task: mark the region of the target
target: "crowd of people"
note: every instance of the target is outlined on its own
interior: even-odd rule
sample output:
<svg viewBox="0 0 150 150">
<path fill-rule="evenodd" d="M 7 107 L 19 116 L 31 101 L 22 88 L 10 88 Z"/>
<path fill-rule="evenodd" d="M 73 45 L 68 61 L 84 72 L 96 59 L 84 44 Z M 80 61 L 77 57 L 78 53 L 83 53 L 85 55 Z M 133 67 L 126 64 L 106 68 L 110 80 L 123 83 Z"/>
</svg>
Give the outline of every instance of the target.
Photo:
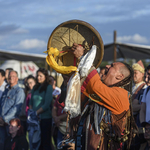
<svg viewBox="0 0 150 150">
<path fill-rule="evenodd" d="M 18 83 L 18 73 L 10 67 L 5 70 L 0 69 L 0 150 L 46 150 L 57 149 L 60 144 L 59 149 L 93 149 L 117 149 L 115 150 L 127 149 L 146 150 L 150 148 L 150 109 L 149 105 L 150 89 L 150 65 L 145 68 L 141 60 L 131 66 L 125 63 L 120 62 L 116 62 L 103 68 L 102 67 L 99 74 L 94 67 L 90 68 L 88 75 L 83 79 L 81 86 L 81 93 L 82 91 L 81 100 L 83 105 L 81 105 L 82 115 L 76 118 L 68 120 L 69 113 L 64 111 L 63 109 L 65 105 L 65 100 L 67 92 L 67 84 L 69 80 L 69 76 L 62 74 L 63 82 L 60 88 L 56 86 L 56 80 L 53 76 L 49 75 L 47 70 L 41 67 L 37 72 L 36 77 L 30 75 L 24 79 L 24 88 L 20 87 Z M 129 138 L 129 134 L 125 133 L 131 132 L 133 125 L 128 128 L 126 120 L 128 120 L 129 115 L 128 114 L 129 110 L 133 112 L 133 121 L 129 122 L 134 122 L 139 131 L 136 135 L 132 135 L 130 144 L 126 142 Z M 132 90 L 130 89 L 125 90 L 128 83 L 133 83 Z M 75 138 L 70 142 L 74 144 L 66 146 L 67 140 L 65 140 Z M 99 112 L 101 112 L 101 117 L 94 115 Z M 89 96 L 92 102 L 88 100 Z M 86 129 L 84 125 L 84 124 L 86 124 Z M 88 110 L 90 113 L 87 114 Z"/>
</svg>

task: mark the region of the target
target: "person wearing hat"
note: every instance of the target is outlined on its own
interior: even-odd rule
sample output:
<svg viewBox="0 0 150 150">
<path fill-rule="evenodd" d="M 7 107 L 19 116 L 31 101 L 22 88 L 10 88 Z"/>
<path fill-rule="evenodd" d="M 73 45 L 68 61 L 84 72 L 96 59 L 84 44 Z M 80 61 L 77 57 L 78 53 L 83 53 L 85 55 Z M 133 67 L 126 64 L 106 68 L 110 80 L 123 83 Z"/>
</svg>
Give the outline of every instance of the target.
<svg viewBox="0 0 150 150">
<path fill-rule="evenodd" d="M 139 150 L 150 150 L 150 119 L 148 122 L 144 122 L 143 121 L 142 126 L 146 128 L 145 129 L 144 137 L 146 140 L 146 142 L 142 144 L 141 145 Z"/>
<path fill-rule="evenodd" d="M 135 85 L 133 86 L 132 91 L 132 105 L 134 118 L 137 126 L 140 127 L 141 127 L 141 125 L 139 117 L 140 113 L 139 113 L 141 109 L 141 101 L 143 96 L 144 90 L 145 90 L 147 86 L 145 82 L 144 81 L 144 75 L 145 69 L 143 64 L 141 60 L 140 59 L 137 63 L 133 64 L 132 69 L 133 67 L 134 73 L 134 75 L 133 80 Z M 140 145 L 143 141 L 143 137 L 141 136 L 136 136 L 134 140 L 131 145 L 131 149 L 139 149 Z"/>
<path fill-rule="evenodd" d="M 139 112 L 141 108 L 141 102 L 143 95 L 143 93 L 147 86 L 145 82 L 143 81 L 144 79 L 144 75 L 145 69 L 143 64 L 141 60 L 140 59 L 137 63 L 133 64 L 132 69 L 133 67 L 134 73 L 134 75 L 133 80 L 135 84 L 132 88 L 132 95 L 133 93 L 132 97 L 133 107 L 133 112 L 135 120 L 138 126 L 140 127 L 139 116 Z"/>
<path fill-rule="evenodd" d="M 140 90 L 141 89 L 145 86 L 146 83 L 144 81 L 144 77 L 145 69 L 143 64 L 141 60 L 138 61 L 138 62 L 132 65 L 132 67 L 134 71 L 134 78 L 133 76 L 134 86 L 132 88 L 132 99 L 134 99 L 135 98 L 137 94 Z"/>
</svg>

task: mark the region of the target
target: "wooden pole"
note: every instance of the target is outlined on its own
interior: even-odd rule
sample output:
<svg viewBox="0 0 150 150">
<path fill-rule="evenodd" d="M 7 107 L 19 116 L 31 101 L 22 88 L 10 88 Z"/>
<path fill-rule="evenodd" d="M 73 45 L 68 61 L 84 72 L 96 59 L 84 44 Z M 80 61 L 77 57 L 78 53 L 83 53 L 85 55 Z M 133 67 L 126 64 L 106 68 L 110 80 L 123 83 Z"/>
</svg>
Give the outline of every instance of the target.
<svg viewBox="0 0 150 150">
<path fill-rule="evenodd" d="M 45 69 L 48 69 L 48 65 L 45 59 Z"/>
<path fill-rule="evenodd" d="M 116 41 L 117 33 L 115 29 L 114 34 L 114 62 L 116 62 L 117 54 L 116 45 Z"/>
</svg>

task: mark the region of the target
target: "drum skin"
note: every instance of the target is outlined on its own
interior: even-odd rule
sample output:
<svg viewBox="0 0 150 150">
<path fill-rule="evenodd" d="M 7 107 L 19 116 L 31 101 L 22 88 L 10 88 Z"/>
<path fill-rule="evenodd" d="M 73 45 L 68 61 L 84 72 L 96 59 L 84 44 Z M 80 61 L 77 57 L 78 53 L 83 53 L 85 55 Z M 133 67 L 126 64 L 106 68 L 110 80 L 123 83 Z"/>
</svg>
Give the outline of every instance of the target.
<svg viewBox="0 0 150 150">
<path fill-rule="evenodd" d="M 57 61 L 58 65 L 69 66 L 77 66 L 79 61 L 74 58 L 74 56 L 70 50 L 70 49 L 74 42 L 75 43 L 83 45 L 85 48 L 87 53 L 90 49 L 91 49 L 92 45 L 96 45 L 97 47 L 96 57 L 93 64 L 96 68 L 100 65 L 103 58 L 104 52 L 104 47 L 102 39 L 100 35 L 96 29 L 88 23 L 80 20 L 69 20 L 71 21 L 67 21 L 59 25 L 55 28 L 50 36 L 48 41 L 47 48 L 48 49 L 51 47 L 57 48 L 60 52 L 60 55 L 54 59 Z"/>
</svg>

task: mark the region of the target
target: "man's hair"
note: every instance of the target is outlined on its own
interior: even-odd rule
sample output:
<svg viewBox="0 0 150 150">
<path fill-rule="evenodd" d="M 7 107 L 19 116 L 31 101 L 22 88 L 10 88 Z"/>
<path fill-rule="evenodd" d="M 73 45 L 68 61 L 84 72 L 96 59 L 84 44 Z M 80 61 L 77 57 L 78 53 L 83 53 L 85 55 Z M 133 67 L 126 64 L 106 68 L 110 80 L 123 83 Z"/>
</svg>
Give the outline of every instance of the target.
<svg viewBox="0 0 150 150">
<path fill-rule="evenodd" d="M 12 68 L 6 68 L 5 71 L 7 70 L 12 71 L 14 69 Z"/>
<path fill-rule="evenodd" d="M 5 71 L 2 69 L 0 69 L 1 76 L 4 77 L 5 75 Z"/>
<path fill-rule="evenodd" d="M 9 72 L 9 76 L 11 72 L 15 72 L 18 78 L 18 72 L 14 70 L 12 70 Z"/>
</svg>

